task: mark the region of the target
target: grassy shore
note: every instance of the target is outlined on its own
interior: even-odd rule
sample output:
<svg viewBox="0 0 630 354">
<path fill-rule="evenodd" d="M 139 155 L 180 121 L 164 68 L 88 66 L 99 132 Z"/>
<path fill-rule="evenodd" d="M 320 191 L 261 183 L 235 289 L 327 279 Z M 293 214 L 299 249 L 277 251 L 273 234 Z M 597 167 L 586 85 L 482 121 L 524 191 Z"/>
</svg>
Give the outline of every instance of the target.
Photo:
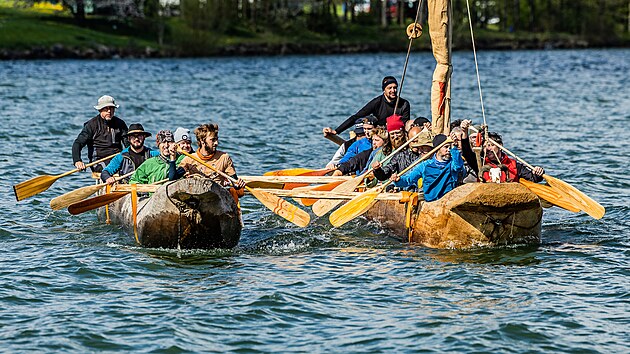
<svg viewBox="0 0 630 354">
<path fill-rule="evenodd" d="M 171 56 L 191 57 L 220 55 L 307 54 L 391 51 L 405 51 L 409 42 L 402 26 L 393 26 L 383 29 L 376 25 L 372 26 L 342 23 L 334 36 L 307 31 L 302 28 L 286 29 L 280 32 L 260 27 L 254 31 L 248 28 L 234 28 L 227 33 L 217 33 L 206 31 L 195 31 L 186 26 L 180 18 L 170 18 L 164 22 L 160 45 L 158 40 L 160 31 L 156 23 L 140 20 L 124 22 L 105 18 L 88 18 L 83 26 L 79 27 L 67 13 L 53 8 L 15 8 L 5 0 L 0 0 L 0 59 L 31 58 L 61 58 L 70 57 L 103 58 L 115 56 L 143 57 L 148 56 L 160 57 Z M 534 33 L 505 33 L 489 30 L 476 30 L 475 35 L 478 47 L 484 49 L 573 48 L 597 46 L 628 46 L 630 38 L 623 38 L 608 42 L 597 39 L 582 38 L 566 34 Z M 455 49 L 470 48 L 470 39 L 467 29 L 457 33 L 454 39 Z M 414 50 L 426 50 L 430 48 L 428 35 L 424 35 L 414 42 Z"/>
</svg>

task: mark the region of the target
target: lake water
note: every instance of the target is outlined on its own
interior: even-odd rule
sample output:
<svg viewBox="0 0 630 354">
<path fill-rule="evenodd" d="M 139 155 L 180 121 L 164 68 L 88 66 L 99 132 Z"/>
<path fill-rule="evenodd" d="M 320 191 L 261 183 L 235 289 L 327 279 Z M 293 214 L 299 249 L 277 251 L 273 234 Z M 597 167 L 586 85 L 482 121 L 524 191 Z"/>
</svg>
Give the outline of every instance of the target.
<svg viewBox="0 0 630 354">
<path fill-rule="evenodd" d="M 380 92 L 381 77 L 402 74 L 404 54 L 155 60 L 59 61 L 0 62 L 0 99 L 3 109 L 0 132 L 4 146 L 0 153 L 0 339 L 5 352 L 228 352 L 556 352 L 613 353 L 630 352 L 630 212 L 628 167 L 630 163 L 630 50 L 479 52 L 480 69 L 488 125 L 503 134 L 505 145 L 531 163 L 545 167 L 548 174 L 566 180 L 607 207 L 607 214 L 601 221 L 555 208 L 545 210 L 540 247 L 461 251 L 428 249 L 398 242 L 374 224 L 358 219 L 336 230 L 324 218 L 313 221 L 309 227 L 301 230 L 271 213 L 250 196 L 242 200 L 245 228 L 238 248 L 228 251 L 176 251 L 139 248 L 128 234 L 115 226 L 100 225 L 93 212 L 71 217 L 65 210 L 52 212 L 47 205 L 52 197 L 92 182 L 86 172 L 59 180 L 46 192 L 16 204 L 11 185 L 40 174 L 56 174 L 72 169 L 71 144 L 85 121 L 96 114 L 92 108 L 100 94 L 114 95 L 121 107 L 116 113 L 128 123 L 141 122 L 149 132 L 215 121 L 221 126 L 221 148 L 233 155 L 239 174 L 258 174 L 269 170 L 293 167 L 322 168 L 337 148 L 321 136 L 321 127 L 335 126 Z M 472 53 L 458 52 L 454 54 L 453 116 L 482 122 Z M 413 53 L 402 95 L 412 104 L 412 116 L 429 115 L 429 89 L 434 62 L 430 53 Z"/>
</svg>

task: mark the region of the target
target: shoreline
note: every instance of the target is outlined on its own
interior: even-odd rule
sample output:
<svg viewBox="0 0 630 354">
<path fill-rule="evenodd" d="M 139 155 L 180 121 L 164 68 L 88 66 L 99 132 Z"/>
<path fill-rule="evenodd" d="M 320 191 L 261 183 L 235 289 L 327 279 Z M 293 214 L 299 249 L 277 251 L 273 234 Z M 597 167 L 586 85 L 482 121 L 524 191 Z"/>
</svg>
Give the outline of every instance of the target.
<svg viewBox="0 0 630 354">
<path fill-rule="evenodd" d="M 43 46 L 36 46 L 25 49 L 16 49 L 0 48 L 0 60 L 78 59 L 127 59 L 158 58 L 198 58 L 252 56 L 316 55 L 375 53 L 391 53 L 406 52 L 398 45 L 389 45 L 381 43 L 348 44 L 336 43 L 285 43 L 281 44 L 259 43 L 255 44 L 239 44 L 210 48 L 202 55 L 189 54 L 176 49 L 145 47 L 126 47 L 108 46 L 100 44 L 90 47 L 74 47 L 58 44 L 47 47 Z M 560 49 L 629 48 L 630 44 L 623 41 L 610 41 L 609 43 L 591 42 L 585 39 L 522 40 L 490 39 L 476 40 L 476 46 L 478 50 L 551 50 Z M 415 52 L 421 52 L 430 51 L 430 46 L 422 45 L 411 50 Z M 471 49 L 471 45 L 454 45 L 454 51 Z"/>
</svg>

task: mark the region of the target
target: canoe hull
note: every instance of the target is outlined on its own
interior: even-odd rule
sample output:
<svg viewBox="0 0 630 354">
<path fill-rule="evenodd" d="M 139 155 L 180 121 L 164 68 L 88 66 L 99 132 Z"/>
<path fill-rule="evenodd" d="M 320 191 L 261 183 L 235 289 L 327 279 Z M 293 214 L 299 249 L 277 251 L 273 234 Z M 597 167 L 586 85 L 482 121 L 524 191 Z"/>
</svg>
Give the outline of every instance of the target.
<svg viewBox="0 0 630 354">
<path fill-rule="evenodd" d="M 109 215 L 112 223 L 123 225 L 133 235 L 137 243 L 143 246 L 153 248 L 209 249 L 222 248 L 233 248 L 238 244 L 242 228 L 240 210 L 237 203 L 227 190 L 208 179 L 188 178 L 165 184 L 150 197 L 139 200 L 137 210 L 137 238 L 134 233 L 134 226 L 130 194 L 109 205 Z M 105 211 L 103 207 L 99 212 L 99 218 L 105 220 Z"/>
<path fill-rule="evenodd" d="M 401 239 L 433 248 L 464 249 L 478 247 L 488 247 L 537 244 L 540 242 L 542 210 L 538 197 L 519 183 L 495 184 L 473 183 L 460 186 L 437 201 L 419 203 L 415 211 L 411 202 L 403 203 L 392 201 L 380 201 L 365 214 L 370 219 L 377 220 Z"/>
</svg>

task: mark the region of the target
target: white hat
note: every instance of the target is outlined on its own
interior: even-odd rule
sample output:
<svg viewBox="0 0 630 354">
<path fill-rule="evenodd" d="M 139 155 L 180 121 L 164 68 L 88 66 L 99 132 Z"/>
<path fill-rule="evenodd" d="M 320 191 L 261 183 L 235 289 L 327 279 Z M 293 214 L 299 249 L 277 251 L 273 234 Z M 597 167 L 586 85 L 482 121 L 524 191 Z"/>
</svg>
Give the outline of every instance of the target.
<svg viewBox="0 0 630 354">
<path fill-rule="evenodd" d="M 190 130 L 182 127 L 178 127 L 174 133 L 174 138 L 175 142 L 178 142 L 184 140 L 192 141 L 190 133 Z"/>
<path fill-rule="evenodd" d="M 119 105 L 116 104 L 114 99 L 112 96 L 104 95 L 99 98 L 96 106 L 94 106 L 95 109 L 100 111 L 102 109 L 106 107 L 112 107 L 119 108 Z"/>
</svg>

